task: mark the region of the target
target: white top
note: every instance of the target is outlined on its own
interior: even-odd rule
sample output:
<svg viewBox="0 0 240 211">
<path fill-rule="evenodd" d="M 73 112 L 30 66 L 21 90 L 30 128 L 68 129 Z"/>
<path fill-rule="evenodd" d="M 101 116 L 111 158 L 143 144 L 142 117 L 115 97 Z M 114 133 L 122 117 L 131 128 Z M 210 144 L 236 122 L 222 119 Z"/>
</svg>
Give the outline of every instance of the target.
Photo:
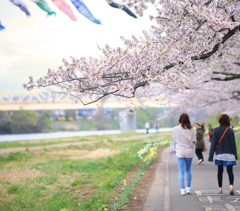
<svg viewBox="0 0 240 211">
<path fill-rule="evenodd" d="M 151 123 L 147 122 L 146 121 L 145 126 L 146 129 L 150 128 L 150 124 Z"/>
<path fill-rule="evenodd" d="M 180 158 L 192 158 L 194 155 L 194 147 L 197 141 L 196 139 L 196 135 L 193 129 L 185 129 L 181 127 L 183 126 L 178 125 L 173 128 L 172 137 L 173 142 L 176 146 L 176 156 Z"/>
</svg>

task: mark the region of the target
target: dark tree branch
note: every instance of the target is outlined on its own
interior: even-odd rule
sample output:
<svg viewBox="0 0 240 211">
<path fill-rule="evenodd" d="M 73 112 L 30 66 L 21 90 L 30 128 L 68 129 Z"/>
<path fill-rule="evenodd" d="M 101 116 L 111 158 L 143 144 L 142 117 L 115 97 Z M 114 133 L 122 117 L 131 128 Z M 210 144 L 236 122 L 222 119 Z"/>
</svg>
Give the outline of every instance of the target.
<svg viewBox="0 0 240 211">
<path fill-rule="evenodd" d="M 233 98 L 238 99 L 236 100 L 240 100 L 240 91 L 234 91 L 233 93 L 232 91 Z"/>
<path fill-rule="evenodd" d="M 217 77 L 211 77 L 211 80 L 218 81 L 229 81 L 236 80 L 240 79 L 240 74 L 230 73 L 218 72 L 214 71 L 213 73 L 215 74 L 219 74 L 227 76 L 225 78 Z"/>
<path fill-rule="evenodd" d="M 216 52 L 218 51 L 220 45 L 224 44 L 228 39 L 237 33 L 240 29 L 240 25 L 239 25 L 235 27 L 231 30 L 229 28 L 228 33 L 227 33 L 223 36 L 222 41 L 216 44 L 210 52 L 203 54 L 199 56 L 194 56 L 190 58 L 194 61 L 195 60 L 201 60 L 206 59 L 210 57 Z"/>
</svg>

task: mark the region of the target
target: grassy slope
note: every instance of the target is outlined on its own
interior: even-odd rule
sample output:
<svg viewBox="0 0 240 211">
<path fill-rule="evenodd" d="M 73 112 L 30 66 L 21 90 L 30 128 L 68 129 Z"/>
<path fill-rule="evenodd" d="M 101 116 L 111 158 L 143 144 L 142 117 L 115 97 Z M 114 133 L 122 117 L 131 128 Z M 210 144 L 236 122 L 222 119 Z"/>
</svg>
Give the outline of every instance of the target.
<svg viewBox="0 0 240 211">
<path fill-rule="evenodd" d="M 73 146 L 65 143 L 72 143 L 73 141 L 81 143 L 81 140 L 69 139 L 65 142 L 62 140 L 50 141 L 46 141 L 42 143 L 44 150 L 40 152 L 35 152 L 29 151 L 12 153 L 6 156 L 0 156 L 0 210 L 60 210 L 64 211 L 71 210 L 103 210 L 112 206 L 117 207 L 121 206 L 125 201 L 129 191 L 126 187 L 132 188 L 132 180 L 127 184 L 124 180 L 129 172 L 134 170 L 140 177 L 139 168 L 142 172 L 146 166 L 146 162 L 139 158 L 138 152 L 145 147 L 146 142 L 156 140 L 156 135 L 143 136 L 130 135 L 122 134 L 124 135 L 106 136 L 97 137 L 98 142 L 93 142 L 91 137 L 85 139 L 85 141 L 89 141 L 88 144 L 81 144 L 77 146 Z M 160 138 L 162 144 L 168 144 L 169 134 Z M 53 144 L 60 142 L 65 144 L 59 147 L 47 148 Z M 40 145 L 41 141 L 27 144 Z M 114 200 L 117 196 L 122 202 Z M 18 144 L 24 144 L 19 142 Z"/>
</svg>

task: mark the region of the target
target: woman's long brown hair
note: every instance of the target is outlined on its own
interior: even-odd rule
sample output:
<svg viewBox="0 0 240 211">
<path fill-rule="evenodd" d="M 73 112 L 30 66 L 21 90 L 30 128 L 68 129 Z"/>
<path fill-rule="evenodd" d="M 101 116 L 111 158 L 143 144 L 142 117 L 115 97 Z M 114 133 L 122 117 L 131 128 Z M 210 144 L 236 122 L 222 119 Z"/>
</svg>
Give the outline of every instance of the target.
<svg viewBox="0 0 240 211">
<path fill-rule="evenodd" d="M 181 125 L 184 129 L 188 128 L 186 129 L 191 129 L 192 128 L 191 123 L 189 117 L 187 113 L 182 113 L 179 118 L 179 123 L 181 123 Z"/>
</svg>

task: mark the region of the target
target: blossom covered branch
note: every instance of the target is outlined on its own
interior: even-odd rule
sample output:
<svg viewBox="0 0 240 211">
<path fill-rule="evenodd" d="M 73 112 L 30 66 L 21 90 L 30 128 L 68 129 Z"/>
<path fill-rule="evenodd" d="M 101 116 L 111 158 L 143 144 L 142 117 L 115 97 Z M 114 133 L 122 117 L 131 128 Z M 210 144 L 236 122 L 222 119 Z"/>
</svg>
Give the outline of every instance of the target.
<svg viewBox="0 0 240 211">
<path fill-rule="evenodd" d="M 237 64 L 239 60 L 240 0 L 229 1 L 225 0 L 214 1 L 208 0 L 185 1 L 153 0 L 140 0 L 136 1 L 126 0 L 128 6 L 133 7 L 138 15 L 142 16 L 145 10 L 153 4 L 158 14 L 149 16 L 152 23 L 150 30 L 143 32 L 143 37 L 138 38 L 133 35 L 131 39 L 122 38 L 125 47 L 112 48 L 108 45 L 99 49 L 102 53 L 101 58 L 83 58 L 77 59 L 72 57 L 70 62 L 63 60 L 63 65 L 55 70 L 50 69 L 46 75 L 36 80 L 32 78 L 23 87 L 30 90 L 36 87 L 52 87 L 52 91 L 62 92 L 74 96 L 76 100 L 80 100 L 84 105 L 114 97 L 121 101 L 122 98 L 161 97 L 167 97 L 170 101 L 174 100 L 181 105 L 191 96 L 191 101 L 187 101 L 183 106 L 197 107 L 215 104 L 221 101 L 235 102 L 239 100 L 239 68 Z M 222 94 L 217 93 L 227 86 L 229 88 Z M 88 102 L 83 101 L 87 96 Z"/>
</svg>

